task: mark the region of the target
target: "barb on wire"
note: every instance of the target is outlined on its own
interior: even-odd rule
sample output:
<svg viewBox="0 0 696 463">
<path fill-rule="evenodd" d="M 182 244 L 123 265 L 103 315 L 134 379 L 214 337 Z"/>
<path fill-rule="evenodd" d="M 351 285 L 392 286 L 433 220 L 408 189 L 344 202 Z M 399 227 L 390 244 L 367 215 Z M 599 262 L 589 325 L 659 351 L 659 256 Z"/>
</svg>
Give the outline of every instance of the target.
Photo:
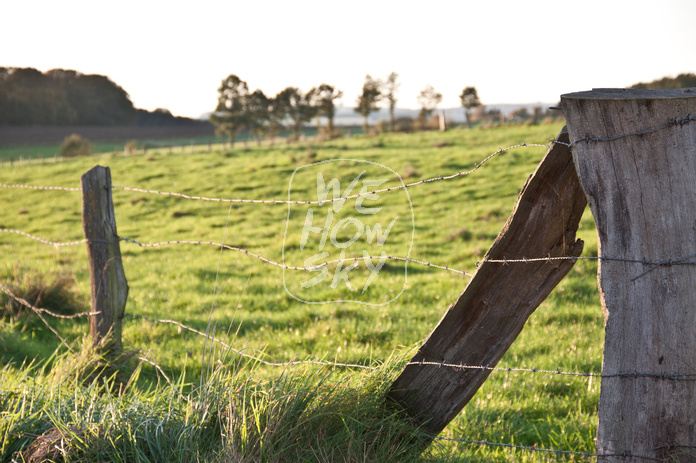
<svg viewBox="0 0 696 463">
<path fill-rule="evenodd" d="M 335 198 L 327 198 L 323 200 L 281 200 L 277 199 L 265 200 L 256 199 L 224 198 L 219 198 L 189 195 L 181 193 L 160 191 L 123 186 L 112 186 L 111 188 L 144 193 L 177 197 L 183 199 L 230 203 L 274 204 L 322 204 L 353 199 L 363 196 L 406 189 L 423 184 L 454 179 L 471 174 L 479 169 L 486 163 L 495 157 L 510 150 L 523 147 L 540 147 L 549 148 L 548 144 L 521 143 L 504 148 L 501 148 L 485 158 L 470 170 L 466 171 L 460 171 L 456 173 L 444 176 L 442 175 L 407 184 L 391 187 Z"/>
<path fill-rule="evenodd" d="M 532 446 L 526 446 L 513 444 L 492 442 L 485 440 L 472 440 L 460 438 L 451 438 L 421 434 L 420 437 L 436 440 L 462 443 L 478 445 L 496 446 L 518 450 L 525 450 L 535 452 L 541 452 L 561 454 L 569 454 L 590 457 L 601 457 L 605 458 L 610 457 L 637 458 L 655 461 L 664 461 L 659 458 L 632 454 L 629 450 L 620 453 L 605 453 L 603 454 L 588 452 L 543 448 Z"/>
<path fill-rule="evenodd" d="M 696 254 L 695 254 L 681 258 L 674 260 L 670 259 L 665 261 L 654 263 L 646 263 L 653 266 L 642 273 L 631 279 L 631 281 L 634 281 L 650 272 L 655 269 L 661 266 L 684 265 L 696 265 L 696 262 L 688 262 L 692 259 L 696 258 Z"/>
<path fill-rule="evenodd" d="M 331 264 L 350 262 L 354 262 L 355 266 L 360 261 L 366 259 L 384 259 L 409 262 L 419 264 L 426 266 L 445 270 L 465 276 L 473 276 L 473 274 L 450 267 L 410 258 L 397 256 L 367 256 L 355 257 L 326 261 L 320 264 L 309 267 L 303 267 L 289 266 L 279 262 L 276 262 L 265 257 L 242 248 L 237 247 L 211 241 L 199 241 L 177 240 L 153 243 L 142 243 L 131 238 L 122 237 L 120 240 L 138 245 L 138 246 L 147 248 L 181 244 L 190 245 L 208 245 L 216 247 L 240 252 L 260 260 L 270 265 L 289 270 L 315 271 Z"/>
<path fill-rule="evenodd" d="M 213 342 L 217 343 L 233 352 L 237 355 L 247 358 L 267 366 L 278 367 L 286 367 L 294 365 L 307 364 L 336 367 L 366 369 L 371 370 L 375 368 L 364 365 L 329 362 L 309 360 L 303 360 L 284 362 L 271 362 L 244 352 L 217 338 L 201 331 L 174 320 L 164 319 L 156 319 L 137 314 L 125 314 L 126 317 L 137 319 L 142 319 L 154 323 L 171 324 L 204 337 Z"/>
<path fill-rule="evenodd" d="M 11 233 L 16 234 L 27 237 L 40 242 L 44 244 L 53 246 L 57 248 L 60 247 L 77 245 L 82 244 L 87 242 L 88 240 L 84 239 L 70 242 L 57 242 L 44 239 L 18 230 L 2 228 L 0 229 L 0 233 Z"/>
<path fill-rule="evenodd" d="M 73 187 L 51 186 L 41 186 L 18 184 L 8 184 L 0 183 L 0 187 L 5 188 L 18 188 L 23 189 L 46 190 L 52 190 L 73 191 L 82 191 L 82 187 Z"/>
<path fill-rule="evenodd" d="M 482 365 L 473 365 L 457 364 L 422 360 L 408 363 L 405 366 L 429 366 L 444 367 L 462 370 L 466 369 L 492 371 L 517 372 L 547 374 L 552 375 L 601 378 L 641 378 L 645 377 L 649 378 L 664 379 L 679 381 L 696 381 L 696 373 L 650 373 L 634 371 L 633 372 L 603 373 L 569 372 L 558 369 L 554 370 L 530 368 L 500 367 L 494 367 Z"/>
</svg>

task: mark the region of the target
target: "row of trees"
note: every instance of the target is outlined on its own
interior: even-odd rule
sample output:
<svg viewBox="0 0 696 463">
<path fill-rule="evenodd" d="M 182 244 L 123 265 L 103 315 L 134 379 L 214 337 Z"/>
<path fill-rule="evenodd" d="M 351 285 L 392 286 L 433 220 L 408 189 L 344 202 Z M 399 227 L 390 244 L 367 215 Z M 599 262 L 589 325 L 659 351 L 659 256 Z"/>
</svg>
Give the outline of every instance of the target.
<svg viewBox="0 0 696 463">
<path fill-rule="evenodd" d="M 10 68 L 0 67 L 0 125 L 120 125 L 132 123 L 136 117 L 136 110 L 127 93 L 107 77 L 100 75 L 86 75 L 72 70 L 56 69 L 44 73 L 32 68 Z"/>
<path fill-rule="evenodd" d="M 368 118 L 371 113 L 379 110 L 381 101 L 387 101 L 389 112 L 389 126 L 392 132 L 395 128 L 395 122 L 396 92 L 399 86 L 397 73 L 393 72 L 384 80 L 376 79 L 367 74 L 361 92 L 357 99 L 355 111 L 364 117 L 363 128 L 366 133 L 368 128 Z M 419 94 L 418 101 L 421 108 L 418 119 L 423 127 L 428 120 L 442 100 L 442 94 L 436 91 L 431 85 L 427 85 Z M 468 127 L 470 127 L 470 118 L 471 110 L 481 105 L 475 87 L 465 87 L 460 96 L 461 103 L 464 109 Z"/>
<path fill-rule="evenodd" d="M 250 91 L 248 84 L 233 73 L 223 80 L 218 90 L 218 101 L 216 109 L 209 119 L 218 127 L 218 133 L 227 135 L 232 143 L 237 134 L 244 131 L 250 133 L 260 140 L 264 136 L 269 135 L 272 139 L 283 127 L 286 122 L 291 126 L 296 137 L 299 137 L 302 126 L 317 117 L 325 117 L 328 122 L 324 130 L 329 137 L 334 133 L 333 123 L 336 110 L 335 101 L 343 96 L 343 91 L 325 83 L 304 93 L 296 87 L 287 87 L 273 97 L 266 96 L 262 90 Z M 389 126 L 392 132 L 395 128 L 395 111 L 399 86 L 397 73 L 393 72 L 383 80 L 373 78 L 367 74 L 354 110 L 364 117 L 363 129 L 367 134 L 368 128 L 368 118 L 371 113 L 379 110 L 383 101 L 387 102 L 390 116 Z M 419 118 L 423 127 L 443 98 L 432 86 L 428 85 L 419 95 L 418 100 L 421 107 Z M 472 87 L 465 87 L 460 95 L 461 103 L 465 111 L 467 123 L 470 127 L 470 111 L 481 105 L 476 89 Z"/>
<path fill-rule="evenodd" d="M 210 119 L 218 128 L 218 133 L 227 135 L 232 143 L 237 134 L 243 131 L 248 131 L 259 139 L 266 134 L 273 138 L 283 127 L 285 121 L 289 120 L 296 137 L 299 137 L 302 126 L 318 116 L 327 117 L 326 131 L 330 136 L 333 132 L 333 121 L 335 114 L 335 100 L 341 98 L 343 93 L 332 85 L 322 84 L 304 93 L 296 87 L 287 87 L 274 97 L 267 97 L 262 90 L 250 91 L 247 83 L 235 75 L 230 75 L 223 80 L 218 92 L 218 104 Z"/>
</svg>

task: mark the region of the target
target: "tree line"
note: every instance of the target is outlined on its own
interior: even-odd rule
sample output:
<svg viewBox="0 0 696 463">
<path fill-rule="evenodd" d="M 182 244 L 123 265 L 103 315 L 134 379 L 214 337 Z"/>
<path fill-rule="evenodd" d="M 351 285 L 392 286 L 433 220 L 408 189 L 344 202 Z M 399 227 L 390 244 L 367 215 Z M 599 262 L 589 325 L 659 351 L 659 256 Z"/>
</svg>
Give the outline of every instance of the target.
<svg viewBox="0 0 696 463">
<path fill-rule="evenodd" d="M 218 127 L 218 134 L 227 135 L 232 143 L 238 133 L 249 132 L 259 140 L 265 136 L 274 137 L 287 124 L 293 131 L 295 137 L 299 137 L 302 126 L 318 117 L 326 117 L 327 123 L 325 127 L 320 127 L 320 132 L 331 138 L 334 133 L 335 100 L 342 98 L 343 92 L 334 86 L 324 83 L 305 92 L 296 87 L 287 87 L 272 97 L 266 96 L 262 90 L 257 89 L 251 92 L 247 83 L 232 73 L 223 80 L 218 90 L 218 101 L 215 112 L 209 118 Z M 361 92 L 356 100 L 354 111 L 364 117 L 363 128 L 367 134 L 369 114 L 379 110 L 382 102 L 387 102 L 390 116 L 389 126 L 391 131 L 395 130 L 395 110 L 398 99 L 396 95 L 399 86 L 397 73 L 393 72 L 383 80 L 366 75 Z M 429 85 L 419 95 L 418 100 L 421 107 L 419 118 L 422 128 L 442 99 L 442 95 Z M 470 111 L 481 104 L 475 87 L 464 87 L 460 99 L 470 128 Z"/>
<path fill-rule="evenodd" d="M 669 89 L 688 88 L 696 87 L 696 74 L 692 73 L 684 73 L 678 75 L 675 77 L 666 77 L 646 83 L 639 83 L 635 84 L 630 88 L 661 90 Z"/>
<path fill-rule="evenodd" d="M 0 125 L 123 125 L 133 123 L 136 117 L 136 110 L 127 93 L 107 77 L 100 75 L 86 75 L 73 70 L 55 69 L 44 73 L 32 68 L 12 68 L 0 67 Z"/>
<path fill-rule="evenodd" d="M 397 101 L 396 92 L 399 86 L 397 73 L 393 72 L 384 80 L 376 79 L 369 75 L 366 75 L 361 94 L 357 97 L 355 111 L 364 117 L 363 128 L 367 134 L 368 126 L 368 119 L 370 114 L 379 110 L 381 102 L 387 101 L 389 113 L 389 127 L 390 131 L 395 131 L 395 109 Z M 432 85 L 428 85 L 419 94 L 417 99 L 420 106 L 420 110 L 418 118 L 419 126 L 424 127 L 443 98 L 441 93 L 437 92 Z M 465 87 L 459 97 L 464 111 L 468 127 L 471 127 L 470 121 L 471 109 L 481 106 L 476 87 Z"/>
<path fill-rule="evenodd" d="M 341 98 L 343 92 L 328 84 L 321 84 L 305 93 L 296 87 L 287 87 L 273 97 L 269 97 L 260 89 L 251 92 L 247 83 L 232 73 L 223 80 L 218 90 L 218 101 L 216 109 L 209 119 L 217 126 L 218 135 L 226 135 L 232 143 L 237 134 L 246 130 L 258 139 L 266 135 L 272 138 L 283 128 L 286 121 L 298 138 L 303 125 L 318 116 L 327 117 L 327 124 L 325 131 L 329 134 L 333 134 L 333 121 L 335 114 L 335 100 Z"/>
</svg>

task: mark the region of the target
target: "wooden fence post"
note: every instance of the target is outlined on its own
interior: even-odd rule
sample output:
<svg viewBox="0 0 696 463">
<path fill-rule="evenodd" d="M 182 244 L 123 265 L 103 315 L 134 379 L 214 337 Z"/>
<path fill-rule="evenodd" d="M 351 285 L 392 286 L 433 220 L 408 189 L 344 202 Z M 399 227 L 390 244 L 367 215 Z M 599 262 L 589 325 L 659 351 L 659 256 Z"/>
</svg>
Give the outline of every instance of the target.
<svg viewBox="0 0 696 463">
<path fill-rule="evenodd" d="M 521 259 L 535 257 L 572 257 L 581 255 L 584 243 L 574 237 L 587 203 L 577 178 L 568 144 L 568 135 L 564 130 L 550 149 L 522 190 L 510 217 L 468 285 L 457 301 L 450 306 L 438 325 L 391 387 L 389 397 L 403 405 L 428 432 L 438 433 L 459 413 L 492 372 L 486 368 L 456 368 L 455 365 L 494 367 L 511 345 L 532 313 L 575 264 L 573 259 L 507 264 L 485 260 Z"/>
<path fill-rule="evenodd" d="M 124 315 L 128 292 L 128 287 L 123 268 L 114 212 L 111 188 L 111 176 L 109 167 L 96 166 L 81 176 L 83 203 L 83 230 L 87 245 L 90 270 L 91 298 L 91 311 L 97 314 L 90 317 L 90 333 L 95 347 L 103 343 L 104 338 L 109 338 L 105 347 L 107 351 L 122 351 L 122 319 Z"/>
<path fill-rule="evenodd" d="M 639 455 L 662 461 L 694 461 L 696 457 L 696 265 L 677 265 L 696 262 L 696 105 L 696 89 L 663 90 L 602 89 L 562 95 L 562 103 L 571 139 L 573 158 L 596 223 L 600 249 L 598 280 L 605 324 L 605 340 L 596 446 L 598 454 L 618 454 Z M 600 461 L 645 461 L 641 458 L 599 457 Z"/>
</svg>

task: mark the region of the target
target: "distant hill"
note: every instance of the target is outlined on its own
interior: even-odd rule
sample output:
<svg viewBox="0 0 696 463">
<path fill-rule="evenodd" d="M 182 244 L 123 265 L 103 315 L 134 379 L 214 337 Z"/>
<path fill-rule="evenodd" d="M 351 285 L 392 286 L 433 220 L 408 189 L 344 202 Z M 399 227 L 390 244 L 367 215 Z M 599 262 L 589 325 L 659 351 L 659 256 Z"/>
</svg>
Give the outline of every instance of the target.
<svg viewBox="0 0 696 463">
<path fill-rule="evenodd" d="M 141 109 L 136 109 L 136 117 L 134 125 L 139 126 L 145 126 L 149 127 L 156 126 L 165 126 L 170 127 L 174 126 L 178 127 L 203 126 L 212 126 L 212 124 L 207 120 L 187 118 L 189 117 L 174 116 L 168 109 L 158 108 L 153 111 L 149 111 Z"/>
<path fill-rule="evenodd" d="M 132 123 L 136 116 L 136 111 L 127 93 L 107 77 L 100 75 L 86 75 L 73 70 L 55 69 L 44 73 L 32 68 L 10 68 L 0 67 L 0 125 L 18 126 L 27 125 L 122 125 Z"/>
<path fill-rule="evenodd" d="M 639 83 L 635 84 L 630 88 L 647 89 L 657 90 L 674 89 L 696 87 L 696 74 L 690 73 L 684 73 L 674 77 L 666 77 L 646 83 Z"/>
<path fill-rule="evenodd" d="M 199 127 L 210 123 L 195 119 L 173 116 L 169 110 L 160 108 L 153 111 L 148 111 L 135 108 L 127 92 L 107 77 L 100 75 L 87 75 L 73 70 L 55 69 L 44 73 L 32 68 L 11 68 L 0 67 L 0 126 L 126 126 L 133 125 L 141 127 Z"/>
</svg>

